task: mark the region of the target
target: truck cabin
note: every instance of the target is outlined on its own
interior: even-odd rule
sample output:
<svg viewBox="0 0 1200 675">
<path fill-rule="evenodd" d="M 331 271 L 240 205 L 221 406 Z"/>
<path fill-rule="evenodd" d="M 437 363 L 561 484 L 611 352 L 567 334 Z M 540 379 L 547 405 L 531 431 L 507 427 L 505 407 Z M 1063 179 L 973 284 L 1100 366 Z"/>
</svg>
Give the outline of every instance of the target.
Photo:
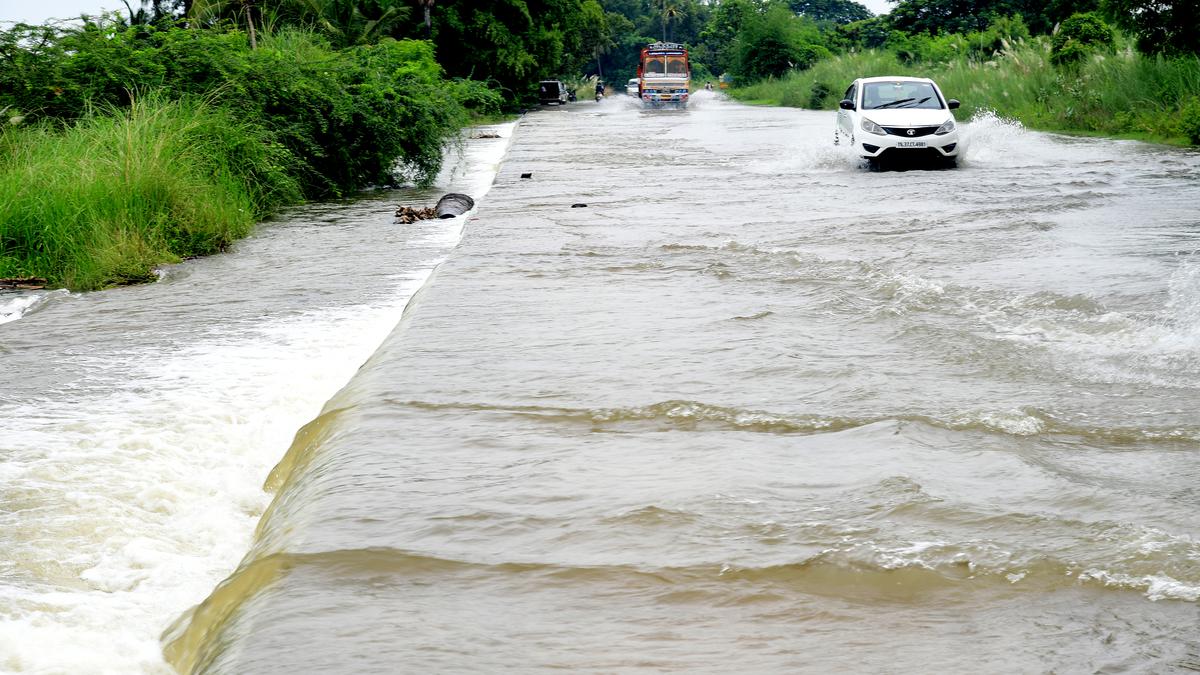
<svg viewBox="0 0 1200 675">
<path fill-rule="evenodd" d="M 682 54 L 647 54 L 643 60 L 640 75 L 644 77 L 689 77 L 687 57 Z"/>
</svg>

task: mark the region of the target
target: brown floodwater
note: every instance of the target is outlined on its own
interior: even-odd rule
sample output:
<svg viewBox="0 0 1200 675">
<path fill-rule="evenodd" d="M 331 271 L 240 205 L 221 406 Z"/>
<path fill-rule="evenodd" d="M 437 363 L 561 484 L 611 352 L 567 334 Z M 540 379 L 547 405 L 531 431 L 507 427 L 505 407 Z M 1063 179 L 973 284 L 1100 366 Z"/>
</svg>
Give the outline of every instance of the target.
<svg viewBox="0 0 1200 675">
<path fill-rule="evenodd" d="M 440 263 L 404 308 L 398 324 L 360 352 L 371 356 L 306 424 L 250 481 L 273 494 L 236 570 L 165 631 L 161 647 L 171 666 L 188 673 L 597 672 L 1185 672 L 1200 670 L 1200 247 L 1200 153 L 1138 143 L 1040 134 L 985 115 L 965 125 L 966 156 L 957 170 L 873 171 L 832 145 L 833 113 L 740 106 L 701 93 L 688 111 L 644 111 L 622 96 L 529 113 L 517 124 L 493 185 L 445 252 L 415 258 Z M 363 241 L 304 254 L 361 263 L 378 275 L 392 245 L 397 275 L 410 263 L 404 244 Z M 335 321 L 319 333 L 332 343 L 360 333 Z M 248 420 L 272 411 L 246 408 L 236 414 Z M 247 495 L 244 520 L 259 516 Z"/>
</svg>

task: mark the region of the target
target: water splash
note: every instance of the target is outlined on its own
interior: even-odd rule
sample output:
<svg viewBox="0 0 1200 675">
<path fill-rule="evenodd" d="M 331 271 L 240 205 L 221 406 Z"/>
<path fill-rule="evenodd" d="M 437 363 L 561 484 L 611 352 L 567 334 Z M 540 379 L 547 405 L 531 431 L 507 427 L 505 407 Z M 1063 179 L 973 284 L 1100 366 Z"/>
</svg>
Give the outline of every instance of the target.
<svg viewBox="0 0 1200 675">
<path fill-rule="evenodd" d="M 1166 306 L 1167 322 L 1174 339 L 1168 341 L 1179 347 L 1194 350 L 1200 349 L 1200 264 L 1193 256 L 1186 259 L 1174 272 L 1168 284 L 1169 297 Z"/>
<path fill-rule="evenodd" d="M 7 296 L 0 296 L 0 324 L 6 323 L 17 320 L 40 307 L 53 298 L 63 296 L 69 292 L 63 290 L 46 292 L 33 292 L 23 293 Z"/>
<path fill-rule="evenodd" d="M 961 141 L 960 164 L 964 166 L 987 165 L 1011 162 L 1016 157 L 1020 157 L 1028 148 L 1028 133 L 1023 125 L 1018 121 L 1000 116 L 993 110 L 980 110 L 973 115 L 968 123 L 961 126 Z"/>
</svg>

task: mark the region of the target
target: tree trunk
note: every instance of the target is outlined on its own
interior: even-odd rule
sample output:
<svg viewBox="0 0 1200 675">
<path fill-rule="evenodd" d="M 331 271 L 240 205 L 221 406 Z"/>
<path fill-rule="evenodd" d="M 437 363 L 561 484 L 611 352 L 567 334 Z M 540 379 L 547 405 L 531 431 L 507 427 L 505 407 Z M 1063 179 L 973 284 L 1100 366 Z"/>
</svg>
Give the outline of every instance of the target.
<svg viewBox="0 0 1200 675">
<path fill-rule="evenodd" d="M 430 5 L 426 3 L 423 7 L 424 13 L 424 20 L 426 36 L 431 39 L 432 35 L 431 20 L 431 9 Z"/>
<path fill-rule="evenodd" d="M 247 14 L 248 30 L 251 49 L 254 50 L 257 48 L 256 32 L 253 14 L 253 5 L 249 3 L 246 7 Z"/>
</svg>

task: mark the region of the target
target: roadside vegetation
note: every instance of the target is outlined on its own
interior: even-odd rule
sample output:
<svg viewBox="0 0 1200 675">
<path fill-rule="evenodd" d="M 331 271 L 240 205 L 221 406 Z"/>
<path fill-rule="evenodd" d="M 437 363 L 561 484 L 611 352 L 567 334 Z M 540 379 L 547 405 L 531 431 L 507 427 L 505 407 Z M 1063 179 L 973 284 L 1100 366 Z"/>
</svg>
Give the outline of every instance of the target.
<svg viewBox="0 0 1200 675">
<path fill-rule="evenodd" d="M 6 255 L 0 258 L 0 277 L 32 276 L 53 279 L 66 287 L 87 289 L 152 279 L 155 265 L 219 251 L 249 232 L 254 223 L 274 208 L 300 199 L 301 187 L 287 165 L 291 155 L 259 128 L 240 122 L 231 111 L 198 101 L 172 101 L 152 94 L 121 110 L 95 110 L 61 130 L 48 125 L 9 128 L 0 137 L 0 218 Z"/>
<path fill-rule="evenodd" d="M 596 0 L 548 1 L 535 16 L 531 1 L 517 16 L 489 3 L 443 2 L 428 20 L 406 4 L 351 0 L 256 3 L 154 0 L 128 16 L 110 14 L 74 22 L 0 29 L 0 278 L 40 278 L 49 285 L 85 290 L 153 279 L 156 266 L 222 250 L 286 203 L 342 196 L 367 187 L 430 182 L 438 173 L 446 147 L 456 142 L 463 125 L 496 119 L 535 100 L 538 78 L 577 70 L 581 59 L 591 57 L 589 20 L 604 21 Z"/>
<path fill-rule="evenodd" d="M 1028 6 L 1002 0 L 901 0 L 889 15 L 827 27 L 821 34 L 832 55 L 813 60 L 793 59 L 789 66 L 764 75 L 747 72 L 732 62 L 738 85 L 731 94 L 747 102 L 835 110 L 844 90 L 857 77 L 892 74 L 933 77 L 948 95 L 960 99 L 967 117 L 983 109 L 1039 129 L 1124 136 L 1181 144 L 1200 144 L 1200 45 L 1195 30 L 1197 11 L 1193 3 L 1071 0 Z M 786 34 L 786 26 L 807 23 L 804 16 L 773 14 L 769 10 L 753 13 L 754 21 L 776 25 L 775 34 Z M 792 54 L 811 47 L 812 37 L 792 40 Z"/>
<path fill-rule="evenodd" d="M 761 81 L 735 90 L 736 97 L 753 102 L 814 109 L 835 110 L 845 88 L 854 78 L 875 74 L 911 75 L 935 78 L 947 96 L 962 100 L 962 117 L 969 118 L 979 111 L 992 111 L 1002 117 L 1016 119 L 1033 128 L 1070 132 L 1089 132 L 1185 144 L 1200 144 L 1200 58 L 1178 59 L 1144 55 L 1130 50 L 1092 55 L 1066 70 L 1052 63 L 1053 46 L 1046 37 L 1015 42 L 984 62 L 961 57 L 934 63 L 902 60 L 894 51 L 872 50 L 841 55 L 818 63 L 812 69 L 788 74 L 782 78 Z"/>
</svg>

